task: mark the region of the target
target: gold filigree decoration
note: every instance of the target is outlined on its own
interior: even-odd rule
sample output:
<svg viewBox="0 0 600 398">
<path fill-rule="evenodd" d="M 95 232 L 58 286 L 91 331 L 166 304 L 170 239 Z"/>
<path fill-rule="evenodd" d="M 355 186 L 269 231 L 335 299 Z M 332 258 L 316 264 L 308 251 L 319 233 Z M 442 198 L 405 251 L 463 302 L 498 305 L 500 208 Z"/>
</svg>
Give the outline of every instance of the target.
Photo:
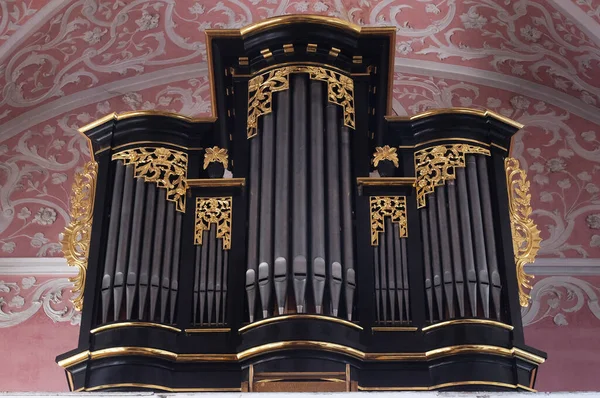
<svg viewBox="0 0 600 398">
<path fill-rule="evenodd" d="M 205 151 L 203 169 L 207 169 L 210 163 L 214 162 L 218 162 L 222 164 L 226 170 L 228 167 L 228 153 L 227 149 L 221 148 L 215 146 L 207 149 Z"/>
<path fill-rule="evenodd" d="M 337 72 L 322 67 L 297 65 L 283 67 L 263 73 L 249 80 L 248 95 L 247 135 L 250 139 L 258 134 L 258 117 L 272 112 L 272 93 L 289 89 L 289 74 L 294 73 L 308 73 L 311 80 L 320 80 L 328 83 L 327 97 L 329 102 L 339 105 L 343 108 L 344 120 L 344 125 L 353 129 L 355 128 L 354 89 L 353 82 L 351 78 Z"/>
<path fill-rule="evenodd" d="M 232 197 L 216 197 L 202 198 L 198 197 L 196 200 L 195 225 L 194 245 L 202 245 L 203 231 L 210 231 L 210 224 L 215 224 L 217 229 L 217 238 L 222 238 L 223 250 L 229 250 L 231 246 L 232 203 Z"/>
<path fill-rule="evenodd" d="M 63 232 L 63 237 L 61 241 L 63 253 L 69 266 L 73 266 L 78 268 L 78 275 L 68 279 L 75 284 L 70 292 L 77 294 L 71 300 L 76 310 L 81 311 L 83 306 L 84 291 L 88 261 L 96 183 L 98 164 L 94 161 L 88 161 L 83 167 L 83 169 L 75 174 L 70 203 L 70 222 Z"/>
<path fill-rule="evenodd" d="M 370 196 L 370 203 L 371 237 L 371 246 L 377 246 L 378 244 L 379 233 L 385 232 L 385 225 L 384 221 L 385 217 L 390 217 L 392 222 L 398 224 L 400 238 L 404 238 L 408 237 L 406 211 L 406 197 L 402 196 Z"/>
<path fill-rule="evenodd" d="M 188 157 L 186 153 L 175 150 L 162 147 L 139 147 L 137 148 L 129 149 L 113 154 L 112 160 L 123 160 L 125 165 L 133 164 L 135 166 L 134 175 L 137 178 L 143 178 L 147 182 L 152 182 L 156 183 L 158 187 L 166 189 L 167 200 L 171 201 L 176 203 L 176 211 L 185 212 L 185 204 L 186 184 Z"/>
<path fill-rule="evenodd" d="M 416 151 L 414 155 L 416 180 L 417 200 L 417 208 L 421 208 L 426 206 L 426 195 L 430 193 L 434 192 L 435 187 L 443 185 L 446 181 L 455 179 L 455 167 L 465 167 L 465 154 L 481 154 L 490 156 L 490 150 L 481 147 L 467 144 L 443 144 Z"/>
<path fill-rule="evenodd" d="M 375 150 L 376 150 L 373 154 L 373 158 L 372 162 L 375 167 L 378 167 L 379 162 L 387 160 L 392 162 L 396 168 L 399 167 L 399 162 L 397 153 L 397 149 L 389 146 L 390 145 L 386 145 L 382 147 L 376 147 Z"/>
<path fill-rule="evenodd" d="M 524 268 L 525 264 L 533 263 L 540 248 L 541 239 L 540 232 L 538 228 L 531 218 L 532 208 L 530 203 L 531 199 L 531 194 L 529 193 L 530 183 L 527 179 L 526 172 L 520 168 L 519 160 L 512 158 L 505 158 L 505 164 L 506 178 L 509 197 L 509 207 L 513 245 L 519 289 L 519 298 L 521 306 L 528 307 L 530 296 L 524 289 L 532 289 L 531 280 L 535 276 L 526 274 Z"/>
</svg>

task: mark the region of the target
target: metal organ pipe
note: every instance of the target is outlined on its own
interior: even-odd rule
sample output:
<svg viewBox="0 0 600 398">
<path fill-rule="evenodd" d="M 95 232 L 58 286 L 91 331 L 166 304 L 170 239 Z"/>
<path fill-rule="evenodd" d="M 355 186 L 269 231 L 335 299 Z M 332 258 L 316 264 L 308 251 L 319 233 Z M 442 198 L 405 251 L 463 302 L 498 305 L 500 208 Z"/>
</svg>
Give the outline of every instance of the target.
<svg viewBox="0 0 600 398">
<path fill-rule="evenodd" d="M 385 220 L 385 230 L 384 237 L 386 240 L 387 271 L 390 305 L 390 321 L 395 322 L 396 292 L 397 287 L 396 282 L 395 269 L 396 262 L 400 259 L 395 257 L 394 253 L 393 228 L 390 218 L 388 216 Z"/>
<path fill-rule="evenodd" d="M 275 221 L 274 234 L 274 284 L 278 312 L 281 316 L 285 311 L 286 298 L 287 292 L 289 248 L 288 244 L 289 238 L 289 166 L 290 144 L 290 105 L 289 90 L 279 93 L 276 99 L 276 133 L 275 201 L 274 217 Z"/>
<path fill-rule="evenodd" d="M 344 282 L 344 292 L 346 300 L 346 311 L 348 320 L 352 320 L 353 301 L 355 285 L 354 278 L 354 239 L 352 217 L 352 195 L 351 180 L 352 172 L 350 158 L 351 154 L 350 147 L 350 130 L 344 125 L 341 129 L 341 158 L 342 214 L 343 244 L 343 265 L 345 279 Z"/>
<path fill-rule="evenodd" d="M 431 248 L 431 261 L 433 273 L 433 289 L 437 305 L 438 320 L 444 319 L 442 288 L 442 274 L 440 261 L 439 240 L 437 225 L 437 217 L 436 192 L 432 192 L 429 196 L 427 202 L 427 207 L 429 226 L 429 236 Z"/>
<path fill-rule="evenodd" d="M 165 245 L 163 255 L 160 297 L 160 322 L 164 323 L 169 294 L 170 276 L 172 260 L 173 242 L 173 238 L 175 218 L 175 203 L 171 202 L 167 202 L 167 213 L 165 229 Z"/>
<path fill-rule="evenodd" d="M 420 216 L 422 236 L 424 266 L 425 274 L 425 286 L 427 301 L 429 321 L 433 322 L 434 313 L 433 312 L 433 289 L 431 265 L 431 254 L 429 232 L 429 224 L 426 209 L 419 210 Z"/>
<path fill-rule="evenodd" d="M 257 276 L 256 272 L 258 267 L 258 241 L 259 219 L 260 187 L 260 182 L 259 178 L 260 170 L 260 163 L 261 145 L 260 135 L 250 140 L 249 144 L 250 150 L 249 194 L 248 239 L 247 265 L 246 278 L 246 287 L 248 303 L 249 317 L 252 323 L 254 319 L 255 309 Z"/>
<path fill-rule="evenodd" d="M 136 180 L 135 189 L 135 193 L 132 226 L 131 241 L 128 266 L 126 282 L 126 319 L 131 319 L 135 297 L 137 292 L 138 278 L 139 257 L 141 244 L 142 226 L 144 208 L 145 192 L 145 182 L 142 178 Z"/>
<path fill-rule="evenodd" d="M 449 318 L 454 318 L 454 283 L 449 239 L 448 234 L 449 232 L 448 223 L 446 195 L 446 185 L 438 187 L 437 191 L 438 195 L 437 205 L 438 215 L 438 222 L 440 237 L 443 278 L 444 290 L 446 301 L 446 306 Z"/>
<path fill-rule="evenodd" d="M 455 169 L 456 177 L 456 181 L 458 193 L 458 200 L 460 212 L 460 218 L 462 245 L 466 273 L 467 285 L 467 289 L 472 317 L 477 317 L 477 274 L 475 268 L 475 262 L 472 244 L 473 240 L 471 229 L 471 218 L 469 208 L 469 198 L 467 190 L 467 183 L 465 169 L 461 167 Z"/>
<path fill-rule="evenodd" d="M 179 270 L 180 252 L 181 236 L 181 232 L 183 217 L 181 212 L 176 212 L 175 231 L 173 253 L 173 265 L 171 278 L 170 295 L 170 323 L 173 324 L 175 315 L 175 307 L 177 299 L 178 285 Z"/>
<path fill-rule="evenodd" d="M 327 176 L 327 213 L 329 217 L 328 230 L 328 263 L 330 268 L 328 275 L 328 284 L 331 292 L 332 314 L 337 316 L 341 286 L 341 281 L 334 277 L 333 269 L 341 268 L 341 259 L 340 200 L 339 169 L 339 125 L 338 108 L 336 105 L 328 103 L 326 107 L 326 144 L 328 152 L 328 156 L 326 156 Z"/>
<path fill-rule="evenodd" d="M 153 253 L 151 273 L 150 284 L 150 320 L 155 320 L 156 305 L 158 298 L 160 283 L 162 252 L 164 241 L 164 227 L 165 221 L 166 199 L 165 189 L 160 188 L 156 190 L 158 195 L 157 213 L 155 221 L 155 230 L 153 248 Z"/>
<path fill-rule="evenodd" d="M 460 226 L 458 218 L 458 208 L 456 196 L 456 187 L 454 179 L 447 181 L 448 204 L 449 206 L 450 228 L 450 232 L 452 252 L 452 263 L 454 274 L 454 279 L 460 318 L 465 316 L 464 280 L 463 273 L 463 267 L 460 243 L 461 238 L 460 233 Z"/>
<path fill-rule="evenodd" d="M 139 284 L 139 319 L 145 319 L 145 314 L 148 288 L 150 281 L 150 269 L 152 250 L 151 252 L 153 233 L 154 235 L 154 223 L 156 196 L 156 186 L 153 184 L 148 184 L 146 192 L 146 211 L 144 219 L 143 246 L 144 250 L 142 251 L 141 258 Z"/>
</svg>

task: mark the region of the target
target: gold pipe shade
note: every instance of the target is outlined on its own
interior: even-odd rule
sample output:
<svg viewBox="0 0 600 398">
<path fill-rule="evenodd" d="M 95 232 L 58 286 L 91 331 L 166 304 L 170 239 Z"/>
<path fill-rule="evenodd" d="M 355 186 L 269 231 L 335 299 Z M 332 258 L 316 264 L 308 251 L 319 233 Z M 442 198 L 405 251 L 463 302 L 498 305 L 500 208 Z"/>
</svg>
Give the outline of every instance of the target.
<svg viewBox="0 0 600 398">
<path fill-rule="evenodd" d="M 506 158 L 505 162 L 506 178 L 509 198 L 509 207 L 513 245 L 519 289 L 519 297 L 521 306 L 527 307 L 529 303 L 530 295 L 524 291 L 532 288 L 530 280 L 534 277 L 525 272 L 524 268 L 525 264 L 533 263 L 540 248 L 541 239 L 540 232 L 538 228 L 531 218 L 532 210 L 530 202 L 531 198 L 531 194 L 529 193 L 530 183 L 527 179 L 526 172 L 520 168 L 519 160 L 512 158 Z"/>
<path fill-rule="evenodd" d="M 435 187 L 445 184 L 446 180 L 450 180 L 455 179 L 455 167 L 465 167 L 465 154 L 482 154 L 490 157 L 490 150 L 478 146 L 466 144 L 443 144 L 416 151 L 414 155 L 417 197 L 417 208 L 422 208 L 426 206 L 426 195 L 430 193 L 434 192 Z"/>
<path fill-rule="evenodd" d="M 371 245 L 377 247 L 378 243 L 379 234 L 385 231 L 385 225 L 384 221 L 385 217 L 390 217 L 393 224 L 398 224 L 400 238 L 404 238 L 408 237 L 407 227 L 406 206 L 406 196 L 370 196 L 370 203 L 371 237 Z"/>
<path fill-rule="evenodd" d="M 272 113 L 272 93 L 289 89 L 289 75 L 293 73 L 307 73 L 311 79 L 327 82 L 328 86 L 327 97 L 329 102 L 339 105 L 343 108 L 344 119 L 344 125 L 353 129 L 355 128 L 354 89 L 353 79 L 325 66 L 292 65 L 278 68 L 260 74 L 249 80 L 248 87 L 247 137 L 252 138 L 258 134 L 258 120 L 260 116 Z"/>
<path fill-rule="evenodd" d="M 219 197 L 201 198 L 196 198 L 195 229 L 194 245 L 201 245 L 203 238 L 203 231 L 210 231 L 210 224 L 215 224 L 217 229 L 216 237 L 222 239 L 223 250 L 229 250 L 231 246 L 232 203 L 232 197 Z"/>
</svg>

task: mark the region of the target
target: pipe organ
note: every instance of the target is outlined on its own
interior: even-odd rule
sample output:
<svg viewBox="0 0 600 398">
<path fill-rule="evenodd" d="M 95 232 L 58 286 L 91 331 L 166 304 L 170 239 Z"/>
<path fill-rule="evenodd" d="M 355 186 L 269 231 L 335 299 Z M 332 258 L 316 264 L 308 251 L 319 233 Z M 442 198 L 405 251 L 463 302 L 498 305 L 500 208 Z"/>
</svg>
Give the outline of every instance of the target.
<svg viewBox="0 0 600 398">
<path fill-rule="evenodd" d="M 143 111 L 109 115 L 79 130 L 88 141 L 92 158 L 74 178 L 70 224 L 63 235 L 63 250 L 69 263 L 80 271 L 74 279 L 75 306 L 83 312 L 78 348 L 57 357 L 57 363 L 65 369 L 70 390 L 260 391 L 533 390 L 538 366 L 546 354 L 525 345 L 519 309 L 528 304 L 529 277 L 522 267 L 533 260 L 540 244 L 539 231 L 531 219 L 529 184 L 517 161 L 509 156 L 511 138 L 522 125 L 490 111 L 461 108 L 434 110 L 407 118 L 390 115 L 395 28 L 362 28 L 336 19 L 314 16 L 286 16 L 263 21 L 238 30 L 214 30 L 206 32 L 214 117 L 195 119 L 165 112 Z"/>
</svg>

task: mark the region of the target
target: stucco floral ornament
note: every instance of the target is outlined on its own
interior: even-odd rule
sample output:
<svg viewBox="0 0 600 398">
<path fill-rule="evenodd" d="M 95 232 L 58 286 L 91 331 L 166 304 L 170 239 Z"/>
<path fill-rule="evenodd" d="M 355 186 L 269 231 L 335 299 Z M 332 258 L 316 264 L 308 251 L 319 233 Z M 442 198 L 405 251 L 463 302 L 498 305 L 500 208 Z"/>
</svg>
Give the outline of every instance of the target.
<svg viewBox="0 0 600 398">
<path fill-rule="evenodd" d="M 97 171 L 98 166 L 96 162 L 90 161 L 85 164 L 82 171 L 75 174 L 74 181 L 72 188 L 71 206 L 70 213 L 71 220 L 69 224 L 65 229 L 61 243 L 63 252 L 68 265 L 78 267 L 78 275 L 68 280 L 74 283 L 72 291 L 76 295 L 71 299 L 76 310 L 81 311 L 83 303 L 83 292 L 85 284 L 88 261 L 89 249 L 91 234 L 92 221 Z"/>
<path fill-rule="evenodd" d="M 373 154 L 373 164 L 376 168 L 380 162 L 386 160 L 391 161 L 395 167 L 399 167 L 398 155 L 397 154 L 397 149 L 386 145 L 382 147 L 376 147 L 375 150 L 376 150 Z"/>
</svg>

